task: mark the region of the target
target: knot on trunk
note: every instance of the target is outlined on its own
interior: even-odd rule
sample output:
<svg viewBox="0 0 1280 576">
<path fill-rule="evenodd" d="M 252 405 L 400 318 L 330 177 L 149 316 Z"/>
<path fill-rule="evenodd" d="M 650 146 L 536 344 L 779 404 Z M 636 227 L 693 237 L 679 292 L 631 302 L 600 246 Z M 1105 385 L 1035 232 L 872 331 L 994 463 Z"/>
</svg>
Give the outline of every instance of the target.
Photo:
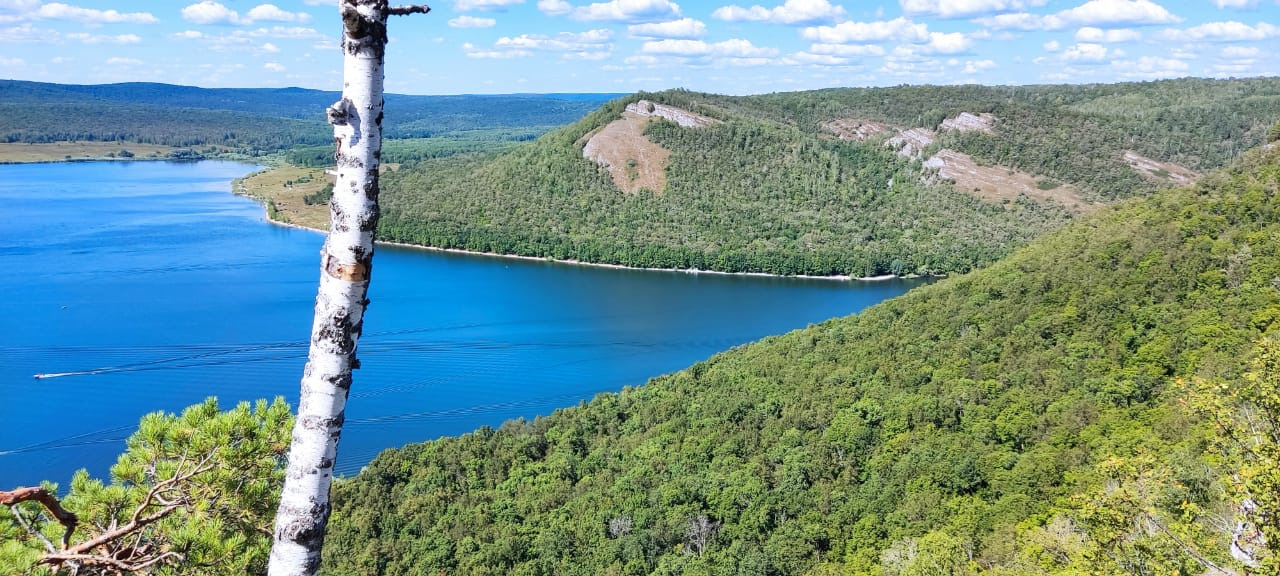
<svg viewBox="0 0 1280 576">
<path fill-rule="evenodd" d="M 326 109 L 328 124 L 336 126 L 345 126 L 349 125 L 351 118 L 355 111 L 352 103 L 348 98 L 343 98 Z"/>
</svg>

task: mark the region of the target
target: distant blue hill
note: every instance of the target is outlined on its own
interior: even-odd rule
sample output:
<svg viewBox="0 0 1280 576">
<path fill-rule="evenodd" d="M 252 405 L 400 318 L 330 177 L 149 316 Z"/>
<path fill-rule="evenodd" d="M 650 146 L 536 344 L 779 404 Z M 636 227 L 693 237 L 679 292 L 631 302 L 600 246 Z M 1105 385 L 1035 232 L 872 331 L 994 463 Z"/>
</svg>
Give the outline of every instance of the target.
<svg viewBox="0 0 1280 576">
<path fill-rule="evenodd" d="M 61 140 L 130 141 L 186 146 L 220 145 L 249 150 L 267 150 L 327 142 L 331 138 L 324 122 L 324 108 L 339 98 L 339 92 L 294 88 L 204 88 L 156 83 L 129 83 L 94 85 L 78 85 L 0 80 L 0 110 L 22 108 L 23 114 L 7 114 L 0 121 L 0 142 L 45 142 Z M 576 121 L 618 94 L 574 94 L 466 95 L 431 96 L 387 94 L 386 135 L 391 138 L 425 137 L 462 131 L 507 128 L 548 128 Z"/>
</svg>

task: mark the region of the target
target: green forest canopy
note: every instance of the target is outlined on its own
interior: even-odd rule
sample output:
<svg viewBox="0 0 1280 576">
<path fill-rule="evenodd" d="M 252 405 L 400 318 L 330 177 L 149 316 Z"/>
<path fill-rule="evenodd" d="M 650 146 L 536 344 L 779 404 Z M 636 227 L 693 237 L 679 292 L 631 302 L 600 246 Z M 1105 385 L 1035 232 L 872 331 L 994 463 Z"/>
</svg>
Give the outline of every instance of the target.
<svg viewBox="0 0 1280 576">
<path fill-rule="evenodd" d="M 866 311 L 725 352 L 686 370 L 531 421 L 386 451 L 355 478 L 338 484 L 325 561 L 327 574 L 953 574 L 1204 573 L 1198 557 L 1226 567 L 1231 509 L 1221 484 L 1228 462 L 1206 456 L 1214 430 L 1186 407 L 1197 379 L 1239 385 L 1254 343 L 1274 341 L 1280 317 L 1280 151 L 1272 146 L 1189 188 L 1165 191 L 1084 218 L 979 271 L 924 287 Z"/>
</svg>

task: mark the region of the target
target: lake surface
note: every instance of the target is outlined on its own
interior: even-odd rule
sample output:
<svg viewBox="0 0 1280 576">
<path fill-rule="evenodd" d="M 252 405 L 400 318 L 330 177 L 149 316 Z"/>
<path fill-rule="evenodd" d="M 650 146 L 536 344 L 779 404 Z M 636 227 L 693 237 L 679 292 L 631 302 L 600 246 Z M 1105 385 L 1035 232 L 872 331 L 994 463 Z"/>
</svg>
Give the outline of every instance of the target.
<svg viewBox="0 0 1280 576">
<path fill-rule="evenodd" d="M 142 415 L 155 410 L 177 411 L 214 394 L 226 408 L 242 400 L 283 396 L 296 406 L 318 276 L 320 233 L 270 225 L 255 202 L 230 194 L 230 181 L 254 169 L 244 164 L 210 161 L 195 163 L 138 162 L 0 165 L 0 200 L 5 207 L 0 228 L 0 442 L 0 490 L 48 479 L 65 485 L 78 467 L 103 477 Z M 920 281 L 846 282 L 622 270 L 384 247 L 378 248 L 360 356 L 364 367 L 355 374 L 337 468 L 351 475 L 384 448 L 461 433 L 516 417 L 531 417 L 679 369 L 730 347 L 859 310 L 916 286 Z M 67 374 L 36 380 L 34 374 Z"/>
</svg>

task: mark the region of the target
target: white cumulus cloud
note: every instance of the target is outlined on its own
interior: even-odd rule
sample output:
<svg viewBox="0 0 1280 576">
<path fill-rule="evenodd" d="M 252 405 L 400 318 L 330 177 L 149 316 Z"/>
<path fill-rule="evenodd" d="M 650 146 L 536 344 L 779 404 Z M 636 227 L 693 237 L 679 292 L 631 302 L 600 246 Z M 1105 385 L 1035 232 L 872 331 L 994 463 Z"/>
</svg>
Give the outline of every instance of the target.
<svg viewBox="0 0 1280 576">
<path fill-rule="evenodd" d="M 645 42 L 642 46 L 641 50 L 643 54 L 673 56 L 693 58 L 711 57 L 734 58 L 767 58 L 778 54 L 776 49 L 756 46 L 746 39 L 732 39 L 717 43 L 710 43 L 700 40 L 666 39 L 662 40 Z"/>
<path fill-rule="evenodd" d="M 464 12 L 476 10 L 485 11 L 501 10 L 513 5 L 522 4 L 526 0 L 455 0 L 454 5 L 454 9 L 459 12 Z"/>
<path fill-rule="evenodd" d="M 1063 60 L 1070 62 L 1085 63 L 1097 63 L 1106 60 L 1108 49 L 1101 44 L 1089 43 L 1078 43 L 1064 50 L 1062 56 Z"/>
<path fill-rule="evenodd" d="M 246 15 L 247 20 L 251 22 L 261 21 L 278 22 L 305 23 L 310 21 L 311 16 L 304 12 L 290 12 L 283 10 L 272 4 L 262 4 L 251 9 Z"/>
<path fill-rule="evenodd" d="M 263 68 L 269 71 L 276 72 L 282 72 L 286 70 L 285 66 L 275 62 L 268 62 L 263 64 Z"/>
<path fill-rule="evenodd" d="M 905 13 L 909 15 L 926 15 L 947 19 L 976 17 L 1008 12 L 1025 10 L 1030 7 L 1043 6 L 1047 0 L 898 0 Z"/>
<path fill-rule="evenodd" d="M 844 8 L 833 5 L 827 0 L 787 0 L 782 4 L 772 8 L 755 5 L 748 8 L 732 5 L 719 8 L 712 13 L 713 18 L 732 22 L 737 21 L 759 21 L 790 25 L 810 25 L 822 23 L 833 23 L 843 20 L 846 16 Z"/>
<path fill-rule="evenodd" d="M 127 23 L 144 24 L 155 23 L 159 21 L 154 15 L 146 12 L 122 13 L 115 10 L 103 10 L 84 8 L 56 2 L 42 5 L 35 13 L 35 17 L 45 19 L 69 20 L 78 21 L 87 25 L 98 25 L 108 23 Z"/>
<path fill-rule="evenodd" d="M 849 21 L 832 26 L 823 26 L 806 28 L 801 32 L 804 38 L 815 42 L 847 44 L 856 43 L 876 43 L 894 41 L 918 43 L 929 41 L 928 25 L 916 23 L 904 18 L 900 17 L 890 21 L 861 22 Z"/>
<path fill-rule="evenodd" d="M 599 29 L 577 34 L 571 33 L 561 33 L 553 36 L 534 34 L 526 34 L 514 37 L 501 37 L 495 43 L 495 48 L 511 50 L 531 51 L 598 51 L 600 47 L 607 45 L 612 38 L 613 32 L 607 29 Z"/>
<path fill-rule="evenodd" d="M 590 51 L 568 52 L 563 54 L 561 58 L 572 60 L 576 60 L 597 61 L 606 59 L 613 54 L 611 51 L 605 50 L 607 51 Z"/>
<path fill-rule="evenodd" d="M 40 0 L 0 0 L 0 14 L 25 14 L 37 9 L 40 5 Z"/>
<path fill-rule="evenodd" d="M 1257 0 L 1214 0 L 1216 6 L 1220 9 L 1230 8 L 1239 9 L 1250 9 L 1257 6 Z"/>
<path fill-rule="evenodd" d="M 963 73 L 971 75 L 980 73 L 987 70 L 996 68 L 997 64 L 993 60 L 988 59 L 973 61 L 966 61 Z"/>
<path fill-rule="evenodd" d="M 1280 37 L 1280 27 L 1264 22 L 1259 22 L 1254 27 L 1237 21 L 1227 21 L 1223 22 L 1209 22 L 1183 30 L 1173 29 L 1165 30 L 1162 34 L 1167 40 L 1178 41 L 1215 41 L 1219 42 L 1242 41 L 1257 41 Z"/>
<path fill-rule="evenodd" d="M 1182 21 L 1162 6 L 1150 0 L 1091 0 L 1080 6 L 1058 13 L 1057 16 L 1071 23 L 1096 26 L 1131 25 L 1148 25 L 1176 23 Z"/>
<path fill-rule="evenodd" d="M 468 58 L 485 59 L 507 59 L 527 57 L 532 55 L 532 52 L 525 50 L 482 50 L 470 43 L 464 43 L 462 47 L 465 54 Z"/>
<path fill-rule="evenodd" d="M 566 14 L 572 11 L 572 7 L 566 0 L 539 0 L 536 7 L 543 13 L 554 16 Z"/>
<path fill-rule="evenodd" d="M 610 21 L 626 23 L 640 23 L 661 22 L 681 18 L 681 12 L 679 6 L 669 0 L 612 0 L 607 2 L 595 3 L 574 9 L 572 15 L 574 19 L 589 21 Z"/>
<path fill-rule="evenodd" d="M 1124 28 L 1118 29 L 1104 30 L 1100 28 L 1092 27 L 1084 27 L 1077 30 L 1075 37 L 1076 41 L 1081 42 L 1106 43 L 1111 43 L 1134 42 L 1142 39 L 1142 35 L 1138 30 Z"/>
<path fill-rule="evenodd" d="M 802 65 L 822 67 L 842 67 L 850 65 L 850 59 L 836 55 L 807 52 L 798 52 L 789 55 L 782 60 L 785 65 Z"/>
<path fill-rule="evenodd" d="M 236 24 L 240 22 L 239 14 L 220 3 L 212 0 L 205 0 L 201 2 L 187 6 L 181 10 L 182 19 L 198 24 Z"/>
<path fill-rule="evenodd" d="M 884 56 L 885 50 L 882 46 L 874 44 L 835 44 L 815 43 L 810 46 L 808 53 L 814 55 L 837 56 L 837 57 L 846 58 L 858 56 Z"/>
<path fill-rule="evenodd" d="M 464 15 L 448 20 L 448 26 L 456 28 L 486 28 L 496 26 L 496 20 L 492 18 L 479 18 L 466 15 Z"/>
<path fill-rule="evenodd" d="M 246 25 L 258 22 L 303 23 L 309 22 L 311 18 L 309 14 L 302 12 L 289 12 L 281 9 L 273 4 L 261 4 L 250 9 L 243 17 L 236 11 L 214 0 L 204 0 L 198 3 L 186 6 L 181 12 L 183 19 L 197 24 L 214 25 Z"/>
<path fill-rule="evenodd" d="M 944 33 L 932 32 L 929 37 L 929 41 L 926 47 L 927 51 L 935 53 L 948 54 L 957 54 L 968 50 L 972 45 L 972 40 L 962 33 Z"/>
<path fill-rule="evenodd" d="M 1261 56 L 1261 49 L 1254 47 L 1232 46 L 1227 46 L 1221 50 L 1220 55 L 1225 58 L 1234 59 L 1256 58 Z"/>
<path fill-rule="evenodd" d="M 1142 26 L 1179 23 L 1182 19 L 1174 15 L 1161 5 L 1151 0 L 1090 0 L 1079 6 L 1048 15 L 1021 13 L 1003 14 L 977 19 L 978 23 L 993 29 L 1042 30 L 1057 30 L 1072 25 L 1110 28 L 1132 26 Z"/>
<path fill-rule="evenodd" d="M 707 29 L 703 22 L 690 18 L 685 18 L 666 22 L 638 24 L 628 26 L 628 32 L 632 37 L 649 38 L 680 38 L 691 39 L 700 38 L 706 35 Z"/>
<path fill-rule="evenodd" d="M 136 44 L 140 43 L 142 39 L 137 35 L 133 34 L 113 35 L 99 35 L 84 33 L 70 33 L 65 36 L 68 39 L 78 41 L 87 44 L 102 44 L 106 43 L 115 44 Z"/>
</svg>

